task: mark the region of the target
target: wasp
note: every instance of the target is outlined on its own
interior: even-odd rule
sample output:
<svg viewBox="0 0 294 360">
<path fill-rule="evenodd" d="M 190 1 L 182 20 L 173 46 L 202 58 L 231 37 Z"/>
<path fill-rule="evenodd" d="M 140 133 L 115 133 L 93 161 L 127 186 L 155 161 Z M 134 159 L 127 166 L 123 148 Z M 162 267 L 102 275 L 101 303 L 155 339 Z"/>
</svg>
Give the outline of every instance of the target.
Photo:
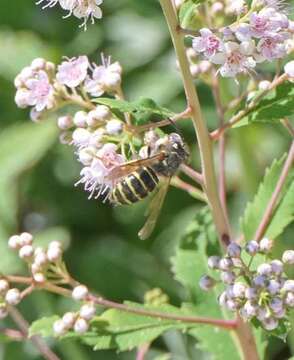
<svg viewBox="0 0 294 360">
<path fill-rule="evenodd" d="M 157 191 L 150 203 L 147 215 L 147 221 L 139 233 L 139 237 L 143 240 L 149 237 L 155 227 L 156 221 L 163 204 L 170 182 L 171 178 L 177 171 L 182 163 L 185 162 L 188 156 L 188 152 L 181 136 L 177 133 L 172 133 L 167 135 L 153 153 L 150 150 L 147 158 L 130 161 L 112 169 L 108 177 L 112 180 L 114 185 L 109 190 L 107 197 L 111 203 L 119 205 L 127 205 L 135 203 L 145 198 L 152 193 Z"/>
</svg>

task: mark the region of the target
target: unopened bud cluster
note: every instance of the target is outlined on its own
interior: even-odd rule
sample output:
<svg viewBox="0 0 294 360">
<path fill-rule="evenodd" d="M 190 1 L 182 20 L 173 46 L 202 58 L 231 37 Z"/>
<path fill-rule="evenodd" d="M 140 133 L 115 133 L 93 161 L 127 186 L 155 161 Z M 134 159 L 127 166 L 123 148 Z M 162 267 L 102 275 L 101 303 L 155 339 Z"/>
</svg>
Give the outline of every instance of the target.
<svg viewBox="0 0 294 360">
<path fill-rule="evenodd" d="M 83 301 L 83 304 L 80 309 L 76 312 L 68 312 L 64 314 L 62 318 L 56 321 L 53 325 L 53 329 L 56 336 L 61 336 L 65 335 L 69 331 L 73 331 L 79 334 L 84 333 L 88 331 L 90 325 L 90 321 L 94 318 L 96 312 L 96 308 L 94 302 L 87 301 L 87 297 L 89 293 L 87 287 L 83 285 L 79 285 L 74 288 L 72 292 L 72 296 L 73 300 L 78 301 Z"/>
<path fill-rule="evenodd" d="M 144 303 L 155 306 L 159 306 L 164 304 L 168 304 L 169 303 L 169 299 L 168 295 L 163 292 L 162 289 L 158 288 L 155 288 L 148 291 L 144 294 Z"/>
<path fill-rule="evenodd" d="M 287 315 L 290 309 L 294 307 L 294 280 L 288 278 L 285 272 L 285 266 L 294 264 L 294 250 L 288 250 L 283 253 L 281 260 L 277 259 L 270 259 L 270 254 L 273 244 L 270 239 L 264 238 L 260 242 L 250 241 L 242 248 L 237 244 L 232 242 L 227 249 L 226 257 L 212 256 L 208 259 L 208 267 L 219 273 L 219 280 L 206 274 L 201 278 L 199 284 L 201 288 L 207 291 L 214 287 L 218 283 L 223 283 L 225 287 L 218 300 L 221 306 L 233 312 L 237 313 L 246 321 L 255 320 L 260 322 L 264 329 L 270 331 L 275 329 L 282 323 L 287 320 Z M 256 254 L 265 256 L 265 262 L 255 266 Z"/>
<path fill-rule="evenodd" d="M 58 265 L 62 258 L 62 248 L 61 243 L 57 241 L 53 241 L 49 243 L 47 249 L 40 247 L 33 247 L 33 236 L 29 233 L 24 232 L 19 235 L 14 235 L 9 238 L 8 244 L 10 248 L 18 252 L 19 257 L 23 260 L 26 261 L 32 274 L 33 280 L 37 283 L 44 283 L 47 279 L 49 272 L 52 272 L 52 267 Z"/>
</svg>

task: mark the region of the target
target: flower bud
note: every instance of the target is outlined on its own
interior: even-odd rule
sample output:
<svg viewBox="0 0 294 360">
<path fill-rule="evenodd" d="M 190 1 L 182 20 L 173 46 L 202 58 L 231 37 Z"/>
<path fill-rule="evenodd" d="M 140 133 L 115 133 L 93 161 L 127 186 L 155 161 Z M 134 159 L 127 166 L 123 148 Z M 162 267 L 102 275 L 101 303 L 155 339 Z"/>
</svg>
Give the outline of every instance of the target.
<svg viewBox="0 0 294 360">
<path fill-rule="evenodd" d="M 272 270 L 272 268 L 270 264 L 264 263 L 260 265 L 259 265 L 257 269 L 257 273 L 260 275 L 262 275 L 266 276 L 271 274 Z"/>
<path fill-rule="evenodd" d="M 9 248 L 13 249 L 16 250 L 14 249 L 19 249 L 20 247 L 20 239 L 19 235 L 14 235 L 9 238 L 8 243 Z"/>
<path fill-rule="evenodd" d="M 258 306 L 250 301 L 247 301 L 244 305 L 244 307 L 243 308 L 247 316 L 250 318 L 256 315 L 257 314 Z"/>
<path fill-rule="evenodd" d="M 88 293 L 88 290 L 86 286 L 82 285 L 79 285 L 75 287 L 72 292 L 72 297 L 73 299 L 78 301 L 83 300 L 87 297 Z"/>
<path fill-rule="evenodd" d="M 37 264 L 35 265 L 41 267 L 46 264 L 48 260 L 47 257 L 47 256 L 44 250 L 42 248 L 42 251 L 36 254 L 34 260 L 34 264 Z"/>
<path fill-rule="evenodd" d="M 294 250 L 287 250 L 283 253 L 282 257 L 282 261 L 286 264 L 288 264 L 293 265 L 294 263 Z"/>
<path fill-rule="evenodd" d="M 228 299 L 226 302 L 226 307 L 231 311 L 236 311 L 238 309 L 239 305 L 240 304 L 236 303 L 238 302 L 231 299 Z"/>
<path fill-rule="evenodd" d="M 5 296 L 5 301 L 10 305 L 18 305 L 21 300 L 21 295 L 20 291 L 16 288 L 15 288 L 8 290 Z"/>
<path fill-rule="evenodd" d="M 283 289 L 284 291 L 293 292 L 294 294 L 294 280 L 290 279 L 288 281 L 287 279 L 283 285 Z"/>
<path fill-rule="evenodd" d="M 117 135 L 121 133 L 123 128 L 123 123 L 121 121 L 114 119 L 113 120 L 109 120 L 106 125 L 106 132 L 110 135 Z"/>
<path fill-rule="evenodd" d="M 82 111 L 77 111 L 79 112 L 76 112 L 73 119 L 74 125 L 75 125 L 79 128 L 83 128 L 87 127 L 87 118 L 88 114 L 86 112 Z"/>
<path fill-rule="evenodd" d="M 57 121 L 58 127 L 62 130 L 66 130 L 70 129 L 73 125 L 73 121 L 71 117 L 71 116 L 66 115 L 68 116 L 63 116 L 59 117 Z"/>
<path fill-rule="evenodd" d="M 284 66 L 285 75 L 286 73 L 287 75 L 290 80 L 294 80 L 294 60 L 293 60 L 289 62 Z"/>
<path fill-rule="evenodd" d="M 275 318 L 280 319 L 285 318 L 286 316 L 286 310 L 287 309 L 283 308 L 282 309 L 274 313 Z"/>
<path fill-rule="evenodd" d="M 273 311 L 274 312 L 278 312 L 282 310 L 283 308 L 283 302 L 280 298 L 276 297 L 271 300 L 269 305 L 270 307 Z"/>
<path fill-rule="evenodd" d="M 199 73 L 200 73 L 200 69 L 198 65 L 196 64 L 191 64 L 190 67 L 190 72 L 193 78 L 196 78 Z"/>
<path fill-rule="evenodd" d="M 266 308 L 259 306 L 257 309 L 257 314 L 256 316 L 259 321 L 262 321 L 268 317 L 268 310 Z"/>
<path fill-rule="evenodd" d="M 294 293 L 290 292 L 288 292 L 285 298 L 285 302 L 287 306 L 288 305 L 290 307 L 294 307 Z"/>
<path fill-rule="evenodd" d="M 253 278 L 253 282 L 255 286 L 260 287 L 264 287 L 266 284 L 266 280 L 267 280 L 265 276 L 263 275 L 257 275 L 257 276 Z"/>
<path fill-rule="evenodd" d="M 55 321 L 53 325 L 53 330 L 56 336 L 61 336 L 65 334 L 66 332 L 66 328 L 62 320 L 61 319 L 56 321 Z"/>
<path fill-rule="evenodd" d="M 208 259 L 208 267 L 212 269 L 218 269 L 219 267 L 219 263 L 221 258 L 218 256 L 210 256 Z"/>
<path fill-rule="evenodd" d="M 276 294 L 280 291 L 281 287 L 281 286 L 280 282 L 274 279 L 271 279 L 269 282 L 268 286 L 267 287 L 268 290 L 271 295 L 275 295 Z"/>
<path fill-rule="evenodd" d="M 245 293 L 245 297 L 249 300 L 255 300 L 257 297 L 257 290 L 255 288 L 251 287 L 250 288 L 246 288 Z"/>
<path fill-rule="evenodd" d="M 62 248 L 62 245 L 60 241 L 51 241 L 48 246 L 48 248 Z"/>
<path fill-rule="evenodd" d="M 31 64 L 31 69 L 36 70 L 45 69 L 46 65 L 46 63 L 45 59 L 41 58 L 37 58 L 33 60 Z"/>
<path fill-rule="evenodd" d="M 211 277 L 207 275 L 205 275 L 201 277 L 199 281 L 199 285 L 203 290 L 207 291 L 211 289 L 215 286 L 216 283 L 214 279 Z"/>
<path fill-rule="evenodd" d="M 79 318 L 75 323 L 74 326 L 74 330 L 75 332 L 80 334 L 84 333 L 88 330 L 89 326 L 88 322 L 84 319 L 83 318 Z"/>
<path fill-rule="evenodd" d="M 222 281 L 227 284 L 232 284 L 234 281 L 236 277 L 234 273 L 229 271 L 225 272 L 221 272 L 221 275 L 220 276 Z"/>
<path fill-rule="evenodd" d="M 267 330 L 270 331 L 271 331 L 277 328 L 279 323 L 278 324 L 278 320 L 272 317 L 269 317 L 265 318 L 262 322 L 263 327 Z"/>
<path fill-rule="evenodd" d="M 62 318 L 62 321 L 66 329 L 70 329 L 74 324 L 76 317 L 76 315 L 72 312 L 68 312 L 64 314 Z"/>
<path fill-rule="evenodd" d="M 272 270 L 272 274 L 273 273 L 277 275 L 279 275 L 283 273 L 283 263 L 279 260 L 276 259 L 276 260 L 271 261 L 270 264 Z"/>
<path fill-rule="evenodd" d="M 78 128 L 73 132 L 72 137 L 73 141 L 75 145 L 80 146 L 87 146 L 90 140 L 91 134 L 88 130 L 82 128 Z"/>
<path fill-rule="evenodd" d="M 267 90 L 271 84 L 271 82 L 267 80 L 262 80 L 264 81 L 260 81 L 258 85 L 259 90 Z"/>
<path fill-rule="evenodd" d="M 222 258 L 219 263 L 219 268 L 224 271 L 228 270 L 233 267 L 233 263 L 231 259 L 229 258 Z"/>
<path fill-rule="evenodd" d="M 62 253 L 62 252 L 61 248 L 57 247 L 50 247 L 50 245 L 47 251 L 47 257 L 50 262 L 56 262 L 61 257 Z"/>
<path fill-rule="evenodd" d="M 121 83 L 121 77 L 119 73 L 113 72 L 109 72 L 107 76 L 107 77 L 104 78 L 104 81 L 105 85 L 111 89 L 114 89 L 118 87 Z"/>
<path fill-rule="evenodd" d="M 9 289 L 9 285 L 8 281 L 4 279 L 0 279 L 0 295 L 4 295 L 8 290 Z"/>
<path fill-rule="evenodd" d="M 27 260 L 32 258 L 34 251 L 33 247 L 30 245 L 26 245 L 22 247 L 21 247 L 19 251 L 19 256 L 22 260 L 23 259 Z"/>
<path fill-rule="evenodd" d="M 237 244 L 234 242 L 232 242 L 228 245 L 227 250 L 227 254 L 231 257 L 236 258 L 240 257 L 241 251 L 241 247 Z"/>
<path fill-rule="evenodd" d="M 260 251 L 265 253 L 269 253 L 272 249 L 273 245 L 273 241 L 267 238 L 263 238 L 260 242 Z"/>
<path fill-rule="evenodd" d="M 243 283 L 237 282 L 235 283 L 234 283 L 232 291 L 235 298 L 243 298 L 245 295 L 246 287 Z"/>
<path fill-rule="evenodd" d="M 28 245 L 32 245 L 33 240 L 33 236 L 29 233 L 28 232 L 24 232 L 20 234 L 19 239 L 20 237 L 20 242 L 21 246 Z"/>
<path fill-rule="evenodd" d="M 248 242 L 245 248 L 247 252 L 251 255 L 255 255 L 259 250 L 260 246 L 259 246 L 258 242 L 257 242 L 253 240 Z"/>
<path fill-rule="evenodd" d="M 46 278 L 44 274 L 39 272 L 40 273 L 36 272 L 38 273 L 34 273 L 33 276 L 34 281 L 38 283 L 44 283 L 46 280 Z"/>
<path fill-rule="evenodd" d="M 95 315 L 96 311 L 94 304 L 88 303 L 89 304 L 84 304 L 81 308 L 79 312 L 80 317 L 88 321 L 92 319 Z"/>
</svg>

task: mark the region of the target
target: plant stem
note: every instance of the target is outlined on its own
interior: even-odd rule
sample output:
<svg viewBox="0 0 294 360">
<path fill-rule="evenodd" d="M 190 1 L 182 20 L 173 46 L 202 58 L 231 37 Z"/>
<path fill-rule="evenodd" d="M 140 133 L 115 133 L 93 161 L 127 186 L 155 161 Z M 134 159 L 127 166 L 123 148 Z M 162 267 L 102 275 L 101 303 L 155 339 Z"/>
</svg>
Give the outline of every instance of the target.
<svg viewBox="0 0 294 360">
<path fill-rule="evenodd" d="M 185 164 L 182 164 L 180 168 L 183 173 L 198 183 L 203 186 L 203 175 L 193 169 L 189 166 Z"/>
<path fill-rule="evenodd" d="M 174 176 L 171 180 L 171 185 L 175 187 L 185 191 L 194 198 L 203 202 L 207 202 L 207 199 L 205 195 L 202 191 L 188 183 L 182 180 L 177 176 Z"/>
<path fill-rule="evenodd" d="M 179 26 L 177 16 L 170 0 L 159 0 L 167 21 L 179 64 L 179 68 L 182 76 L 187 101 L 192 111 L 191 117 L 193 122 L 197 137 L 201 158 L 204 180 L 204 187 L 212 213 L 215 225 L 222 244 L 226 247 L 230 241 L 229 226 L 221 205 L 218 193 L 216 178 L 213 160 L 212 143 L 208 130 L 202 115 L 197 93 L 191 75 L 188 61 L 183 40 L 183 35 L 179 30 Z M 237 327 L 235 331 L 244 359 L 258 360 L 259 358 L 255 341 L 249 325 L 244 323 L 240 318 Z"/>
<path fill-rule="evenodd" d="M 45 359 L 50 360 L 60 360 L 60 359 L 47 345 L 39 336 L 33 336 L 29 338 L 34 345 L 39 351 Z M 16 323 L 24 337 L 27 338 L 28 336 L 28 331 L 29 325 L 18 310 L 15 308 L 9 305 L 8 310 L 9 314 L 14 321 Z"/>
<path fill-rule="evenodd" d="M 183 40 L 183 35 L 179 29 L 177 17 L 171 2 L 170 0 L 160 0 L 160 3 L 167 21 L 179 64 L 179 68 L 182 76 L 187 102 L 191 110 L 191 117 L 196 133 L 199 146 L 204 178 L 204 187 L 213 216 L 216 227 L 221 241 L 224 246 L 229 245 L 230 237 L 228 224 L 221 205 L 218 193 L 216 178 L 213 160 L 212 144 L 207 127 L 203 118 L 197 93 L 191 75 L 188 61 Z"/>
<path fill-rule="evenodd" d="M 285 184 L 287 177 L 292 166 L 294 161 L 294 141 L 293 141 L 291 146 L 286 160 L 280 177 L 277 183 L 276 187 L 268 204 L 262 219 L 256 231 L 254 238 L 256 241 L 260 241 L 266 230 L 269 224 L 274 211 L 278 201 L 278 199 L 284 184 Z"/>
<path fill-rule="evenodd" d="M 258 105 L 260 100 L 272 90 L 274 89 L 288 79 L 287 74 L 283 74 L 272 82 L 268 89 L 267 89 L 263 91 L 251 102 L 242 110 L 232 117 L 231 119 L 218 129 L 212 132 L 210 135 L 213 140 L 218 140 L 222 134 L 225 130 L 232 127 L 240 121 L 247 115 Z"/>
</svg>

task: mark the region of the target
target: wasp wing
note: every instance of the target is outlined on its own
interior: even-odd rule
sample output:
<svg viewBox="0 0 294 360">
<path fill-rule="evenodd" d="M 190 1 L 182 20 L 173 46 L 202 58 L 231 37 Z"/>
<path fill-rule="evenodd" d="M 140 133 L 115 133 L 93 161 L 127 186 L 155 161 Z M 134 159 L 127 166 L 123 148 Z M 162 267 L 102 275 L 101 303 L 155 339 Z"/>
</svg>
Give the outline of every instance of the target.
<svg viewBox="0 0 294 360">
<path fill-rule="evenodd" d="M 164 202 L 170 182 L 170 178 L 167 178 L 160 186 L 157 192 L 152 199 L 149 205 L 147 217 L 147 220 L 142 229 L 139 231 L 138 235 L 142 241 L 146 239 L 150 236 L 153 231 L 156 224 L 157 219 Z"/>
<path fill-rule="evenodd" d="M 107 177 L 110 180 L 116 180 L 122 177 L 124 177 L 135 171 L 139 168 L 145 166 L 150 166 L 156 162 L 161 161 L 165 158 L 166 154 L 162 152 L 155 155 L 145 159 L 133 160 L 117 166 L 113 168 L 110 172 Z"/>
</svg>

